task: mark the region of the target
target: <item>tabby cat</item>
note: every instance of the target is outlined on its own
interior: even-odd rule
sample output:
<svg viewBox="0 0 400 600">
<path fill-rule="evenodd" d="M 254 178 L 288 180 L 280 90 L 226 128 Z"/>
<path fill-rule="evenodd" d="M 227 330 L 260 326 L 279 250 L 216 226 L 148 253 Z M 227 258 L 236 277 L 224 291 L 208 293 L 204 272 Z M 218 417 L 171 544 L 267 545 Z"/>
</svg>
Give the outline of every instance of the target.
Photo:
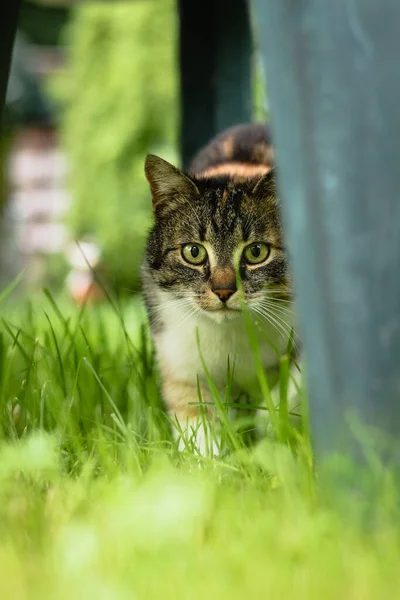
<svg viewBox="0 0 400 600">
<path fill-rule="evenodd" d="M 292 303 L 292 287 L 283 237 L 271 139 L 267 127 L 261 124 L 237 125 L 220 134 L 195 157 L 187 173 L 182 172 L 161 158 L 148 154 L 145 163 L 145 173 L 151 189 L 154 217 L 154 225 L 148 238 L 145 261 L 142 270 L 144 292 L 162 381 L 162 393 L 171 417 L 179 422 L 182 429 L 195 434 L 203 451 L 206 437 L 198 416 L 198 381 L 202 399 L 212 414 L 212 402 L 199 352 L 199 347 L 216 387 L 223 395 L 227 382 L 228 357 L 233 370 L 233 392 L 235 396 L 249 395 L 254 402 L 260 395 L 254 357 L 243 315 L 244 302 L 256 326 L 262 364 L 270 379 L 276 375 L 279 355 L 287 349 L 290 332 L 295 325 Z"/>
</svg>

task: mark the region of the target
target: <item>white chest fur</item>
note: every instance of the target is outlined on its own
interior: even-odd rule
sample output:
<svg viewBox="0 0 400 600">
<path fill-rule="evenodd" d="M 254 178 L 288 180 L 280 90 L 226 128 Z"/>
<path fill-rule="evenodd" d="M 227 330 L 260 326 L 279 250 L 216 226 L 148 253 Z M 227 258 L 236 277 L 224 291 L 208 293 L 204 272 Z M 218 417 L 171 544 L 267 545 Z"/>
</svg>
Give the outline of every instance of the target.
<svg viewBox="0 0 400 600">
<path fill-rule="evenodd" d="M 234 367 L 234 387 L 248 391 L 258 388 L 255 364 L 255 357 L 251 345 L 248 330 L 242 315 L 217 323 L 205 315 L 197 313 L 189 316 L 187 307 L 172 306 L 167 302 L 165 307 L 160 307 L 164 327 L 162 332 L 156 334 L 155 339 L 157 353 L 161 364 L 171 378 L 195 384 L 197 376 L 204 379 L 204 372 L 199 353 L 197 339 L 198 332 L 200 348 L 207 367 L 216 385 L 221 388 L 226 385 L 227 378 L 228 356 L 230 365 Z M 289 338 L 265 320 L 258 322 L 253 329 L 256 333 L 257 343 L 263 368 L 267 371 L 277 366 L 279 358 L 277 354 L 285 351 Z M 288 323 L 288 335 L 292 323 Z M 266 340 L 271 340 L 272 345 Z"/>
</svg>

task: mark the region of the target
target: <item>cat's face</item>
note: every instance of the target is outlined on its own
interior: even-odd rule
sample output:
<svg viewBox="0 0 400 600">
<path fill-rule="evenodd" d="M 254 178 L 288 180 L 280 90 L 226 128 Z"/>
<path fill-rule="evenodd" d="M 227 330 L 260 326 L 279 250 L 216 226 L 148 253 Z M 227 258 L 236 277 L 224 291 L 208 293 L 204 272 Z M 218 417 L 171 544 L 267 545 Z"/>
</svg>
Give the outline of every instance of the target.
<svg viewBox="0 0 400 600">
<path fill-rule="evenodd" d="M 234 183 L 226 178 L 189 178 L 167 162 L 155 156 L 149 156 L 146 160 L 145 172 L 151 187 L 155 219 L 155 224 L 149 237 L 146 258 L 153 281 L 172 298 L 180 298 L 188 305 L 218 322 L 239 315 L 244 303 L 257 314 L 268 312 L 276 302 L 290 298 L 290 279 L 283 242 L 281 223 L 273 171 L 259 178 Z"/>
</svg>

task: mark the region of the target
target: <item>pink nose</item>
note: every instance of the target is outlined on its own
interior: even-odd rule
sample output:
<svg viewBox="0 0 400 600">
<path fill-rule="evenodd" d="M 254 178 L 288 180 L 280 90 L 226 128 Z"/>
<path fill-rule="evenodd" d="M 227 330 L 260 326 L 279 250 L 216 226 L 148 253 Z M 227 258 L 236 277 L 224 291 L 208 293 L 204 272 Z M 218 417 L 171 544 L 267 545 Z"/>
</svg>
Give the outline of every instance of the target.
<svg viewBox="0 0 400 600">
<path fill-rule="evenodd" d="M 234 294 L 236 290 L 234 289 L 229 288 L 223 289 L 212 289 L 213 293 L 217 295 L 220 300 L 224 303 Z"/>
</svg>

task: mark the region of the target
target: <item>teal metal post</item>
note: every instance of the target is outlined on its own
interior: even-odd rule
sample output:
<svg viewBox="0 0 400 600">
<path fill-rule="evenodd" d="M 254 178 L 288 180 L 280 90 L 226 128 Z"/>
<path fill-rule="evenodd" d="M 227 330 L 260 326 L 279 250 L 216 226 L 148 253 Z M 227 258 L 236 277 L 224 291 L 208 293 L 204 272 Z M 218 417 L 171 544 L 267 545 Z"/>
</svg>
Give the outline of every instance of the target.
<svg viewBox="0 0 400 600">
<path fill-rule="evenodd" d="M 353 432 L 349 422 L 351 415 L 390 436 L 399 437 L 400 427 L 400 74 L 399 66 L 400 33 L 400 2 L 392 0 L 254 0 L 254 21 L 257 28 L 267 75 L 273 130 L 277 151 L 284 216 L 297 293 L 301 332 L 307 360 L 312 434 L 317 457 L 321 461 L 337 453 L 357 458 Z"/>
<path fill-rule="evenodd" d="M 251 39 L 249 21 L 249 8 L 246 0 L 204 0 L 200 3 L 189 0 L 179 0 L 180 44 L 179 49 L 181 84 L 181 152 L 183 165 L 187 166 L 194 154 L 215 135 L 225 128 L 238 123 L 250 121 L 252 116 L 251 85 Z"/>
</svg>

